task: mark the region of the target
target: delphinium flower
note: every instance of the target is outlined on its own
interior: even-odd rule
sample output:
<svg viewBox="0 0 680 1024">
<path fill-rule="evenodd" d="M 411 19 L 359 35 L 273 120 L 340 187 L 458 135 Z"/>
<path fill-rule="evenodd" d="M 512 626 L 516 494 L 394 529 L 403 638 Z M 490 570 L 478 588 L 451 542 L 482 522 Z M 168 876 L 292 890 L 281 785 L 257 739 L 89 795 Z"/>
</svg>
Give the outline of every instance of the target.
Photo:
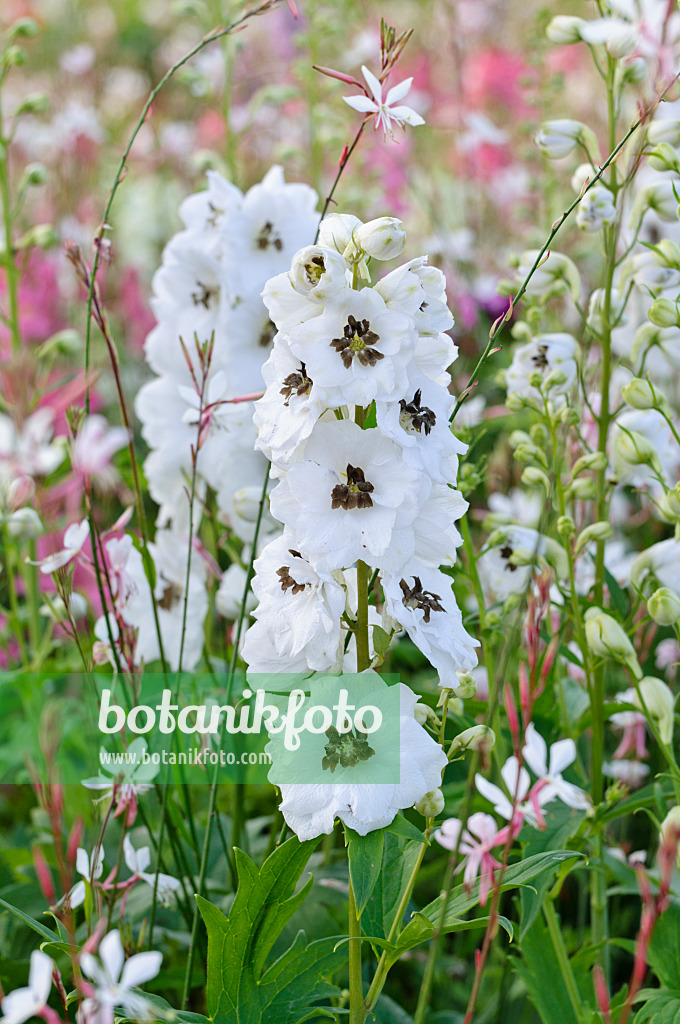
<svg viewBox="0 0 680 1024">
<path fill-rule="evenodd" d="M 454 525 L 468 507 L 455 485 L 459 457 L 466 448 L 451 432 L 449 421 L 453 408 L 448 369 L 457 352 L 447 332 L 454 321 L 447 306 L 444 276 L 419 257 L 375 282 L 368 266 L 401 254 L 405 236 L 392 217 L 363 224 L 353 216 L 335 214 L 321 223 L 318 243 L 295 254 L 290 270 L 268 282 L 262 294 L 277 331 L 272 352 L 263 370 L 267 389 L 255 408 L 259 447 L 272 462 L 271 514 L 284 525 L 284 537 L 271 540 L 257 558 L 254 588 L 260 602 L 243 648 L 250 671 L 348 671 L 357 668 L 356 623 L 361 600 L 359 566 L 373 568 L 382 611 L 370 603 L 367 613 L 371 630 L 378 625 L 389 638 L 403 626 L 438 673 L 441 685 L 448 685 L 458 671 L 476 666 L 475 640 L 466 632 L 449 575 L 461 538 Z M 371 812 L 357 811 L 347 786 L 332 785 L 281 787 L 283 813 L 292 828 L 305 837 L 330 829 L 336 816 L 363 833 L 382 826 L 392 819 L 399 804 L 375 793 Z M 405 807 L 438 787 L 445 757 L 404 707 L 409 731 L 422 736 L 423 757 L 437 768 L 424 770 Z M 302 820 L 305 788 L 315 810 Z M 369 657 L 376 666 L 382 660 L 368 637 Z"/>
</svg>

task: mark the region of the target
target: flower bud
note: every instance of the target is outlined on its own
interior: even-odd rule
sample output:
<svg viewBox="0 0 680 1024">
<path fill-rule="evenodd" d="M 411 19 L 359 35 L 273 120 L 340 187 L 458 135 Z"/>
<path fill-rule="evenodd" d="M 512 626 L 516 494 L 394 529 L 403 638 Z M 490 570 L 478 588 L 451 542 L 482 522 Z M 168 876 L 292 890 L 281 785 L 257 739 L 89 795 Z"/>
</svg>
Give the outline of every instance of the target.
<svg viewBox="0 0 680 1024">
<path fill-rule="evenodd" d="M 28 507 L 23 507 L 12 513 L 7 523 L 7 528 L 10 536 L 19 540 L 30 540 L 35 539 L 41 535 L 43 531 L 43 526 L 40 517 L 35 509 Z"/>
<path fill-rule="evenodd" d="M 631 211 L 630 220 L 630 228 L 637 231 L 645 213 L 649 209 L 653 210 L 662 221 L 671 222 L 676 222 L 678 218 L 678 204 L 673 186 L 673 182 L 664 180 L 655 182 L 644 187 L 638 192 Z"/>
<path fill-rule="evenodd" d="M 575 532 L 575 524 L 573 518 L 568 515 L 561 515 L 557 521 L 557 531 L 560 536 L 565 538 L 569 538 L 573 536 Z"/>
<path fill-rule="evenodd" d="M 618 459 L 629 466 L 648 465 L 661 473 L 661 468 L 657 451 L 655 447 L 649 439 L 637 431 L 627 431 L 619 430 L 616 434 L 613 446 L 613 452 L 615 463 Z"/>
<path fill-rule="evenodd" d="M 342 254 L 352 242 L 353 234 L 363 223 L 354 215 L 338 214 L 333 214 L 323 219 L 319 229 L 318 244 L 323 247 L 333 249 Z"/>
<path fill-rule="evenodd" d="M 668 509 L 676 517 L 680 517 L 680 483 L 679 483 L 667 493 L 666 497 Z"/>
<path fill-rule="evenodd" d="M 639 378 L 634 378 L 621 388 L 622 397 L 631 406 L 636 409 L 643 410 L 655 408 L 668 411 L 668 404 L 663 394 L 654 387 L 650 381 Z"/>
<path fill-rule="evenodd" d="M 38 356 L 41 358 L 51 353 L 59 355 L 76 355 L 81 351 L 83 344 L 80 334 L 74 329 L 68 328 L 54 334 L 41 344 L 38 350 Z"/>
<path fill-rule="evenodd" d="M 414 804 L 414 809 L 426 818 L 433 818 L 440 814 L 444 807 L 445 803 L 444 797 L 441 789 L 436 789 L 425 794 L 419 801 Z"/>
<path fill-rule="evenodd" d="M 46 167 L 42 163 L 34 162 L 27 165 L 24 171 L 20 187 L 20 191 L 24 188 L 31 186 L 38 186 L 44 184 L 47 179 L 48 172 Z"/>
<path fill-rule="evenodd" d="M 608 463 L 606 453 L 598 452 L 587 453 L 577 459 L 572 468 L 572 476 L 575 477 L 586 471 L 598 472 L 605 469 Z"/>
<path fill-rule="evenodd" d="M 626 665 L 638 680 L 643 675 L 638 663 L 634 648 L 629 638 L 616 620 L 597 607 L 591 607 L 586 610 L 585 617 L 586 640 L 591 651 L 599 657 L 610 658 Z"/>
<path fill-rule="evenodd" d="M 8 510 L 15 512 L 29 503 L 35 494 L 35 484 L 32 478 L 28 476 L 18 476 L 13 479 L 7 488 L 5 499 Z"/>
<path fill-rule="evenodd" d="M 680 248 L 673 242 L 669 239 L 662 239 L 653 247 L 652 252 L 655 263 L 660 266 L 680 270 Z"/>
<path fill-rule="evenodd" d="M 570 484 L 567 492 L 569 497 L 575 500 L 589 500 L 593 498 L 595 493 L 595 480 L 591 477 L 579 477 Z"/>
<path fill-rule="evenodd" d="M 414 708 L 414 716 L 417 722 L 421 726 L 425 726 L 425 725 L 430 717 L 430 713 L 431 709 L 426 705 L 417 702 Z"/>
<path fill-rule="evenodd" d="M 471 673 L 457 670 L 456 674 L 458 682 L 452 689 L 454 694 L 461 699 L 468 699 L 474 696 L 477 691 L 477 683 Z"/>
<path fill-rule="evenodd" d="M 256 522 L 259 513 L 259 509 L 262 492 L 260 487 L 256 486 L 243 487 L 236 491 L 233 497 L 233 503 L 235 512 L 243 519 L 249 522 Z"/>
<path fill-rule="evenodd" d="M 552 42 L 559 45 L 567 45 L 577 43 L 581 41 L 581 28 L 585 23 L 584 19 L 576 16 L 559 15 L 554 17 L 548 25 L 546 31 L 547 38 Z"/>
<path fill-rule="evenodd" d="M 650 615 L 655 622 L 662 626 L 669 626 L 673 625 L 680 620 L 680 597 L 667 587 L 661 587 L 654 592 L 648 600 L 647 604 L 647 608 Z"/>
<path fill-rule="evenodd" d="M 354 240 L 366 255 L 382 261 L 389 260 L 400 255 L 405 247 L 406 235 L 401 228 L 401 221 L 392 217 L 382 217 L 370 221 L 360 226 L 354 233 Z"/>
<path fill-rule="evenodd" d="M 45 93 L 33 93 L 25 97 L 18 107 L 15 116 L 26 113 L 36 115 L 41 115 L 47 113 L 50 107 L 50 103 L 48 97 Z"/>
<path fill-rule="evenodd" d="M 559 414 L 559 418 L 560 422 L 566 425 L 574 426 L 580 423 L 581 419 L 581 414 L 577 409 L 569 406 L 564 406 Z"/>
<path fill-rule="evenodd" d="M 617 77 L 623 87 L 628 84 L 635 85 L 643 83 L 646 79 L 648 74 L 648 65 L 646 60 L 641 57 L 631 57 L 617 68 Z"/>
<path fill-rule="evenodd" d="M 55 246 L 59 241 L 59 236 L 53 225 L 45 223 L 35 225 L 17 240 L 17 248 L 22 249 L 34 247 L 45 249 Z"/>
<path fill-rule="evenodd" d="M 647 127 L 647 139 L 650 144 L 655 146 L 661 143 L 667 143 L 672 146 L 676 146 L 680 145 L 680 120 L 673 118 L 657 118 Z"/>
<path fill-rule="evenodd" d="M 534 139 L 535 144 L 544 155 L 551 159 L 559 159 L 568 155 L 581 143 L 589 145 L 596 151 L 596 141 L 591 129 L 579 121 L 568 119 L 555 119 L 543 123 Z"/>
<path fill-rule="evenodd" d="M 529 487 L 536 487 L 541 486 L 545 489 L 546 493 L 550 493 L 551 487 L 550 481 L 546 473 L 534 466 L 525 466 L 521 478 L 522 484 Z"/>
<path fill-rule="evenodd" d="M 588 526 L 580 533 L 577 539 L 575 547 L 575 555 L 584 549 L 589 543 L 605 541 L 613 535 L 613 531 L 609 522 L 605 521 L 599 521 Z"/>
<path fill-rule="evenodd" d="M 490 727 L 483 725 L 476 725 L 465 730 L 456 736 L 451 745 L 449 756 L 456 753 L 470 750 L 477 751 L 488 751 L 492 749 L 495 744 L 495 735 L 493 731 Z"/>
<path fill-rule="evenodd" d="M 647 315 L 649 320 L 655 325 L 661 327 L 676 327 L 680 325 L 680 312 L 678 309 L 677 303 L 666 298 L 662 297 L 656 299 L 648 311 Z"/>
<path fill-rule="evenodd" d="M 680 806 L 674 806 L 668 813 L 661 824 L 660 831 L 660 837 L 663 844 L 675 846 L 677 859 L 678 868 L 680 871 Z"/>
<path fill-rule="evenodd" d="M 676 173 L 680 170 L 680 160 L 674 147 L 667 142 L 660 142 L 648 155 L 649 165 L 655 170 L 661 172 L 668 171 L 672 171 Z"/>
<path fill-rule="evenodd" d="M 655 727 L 661 741 L 664 745 L 670 745 L 673 739 L 674 721 L 674 700 L 672 692 L 662 680 L 654 677 L 643 677 L 638 684 L 633 702 L 651 721 Z"/>
</svg>

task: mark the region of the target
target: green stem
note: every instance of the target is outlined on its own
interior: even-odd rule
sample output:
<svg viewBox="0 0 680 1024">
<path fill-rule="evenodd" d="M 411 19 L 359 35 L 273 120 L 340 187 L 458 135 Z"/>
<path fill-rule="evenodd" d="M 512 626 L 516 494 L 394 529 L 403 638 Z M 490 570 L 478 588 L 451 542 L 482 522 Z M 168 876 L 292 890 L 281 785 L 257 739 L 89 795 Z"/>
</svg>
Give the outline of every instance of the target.
<svg viewBox="0 0 680 1024">
<path fill-rule="evenodd" d="M 16 564 L 13 540 L 10 535 L 7 526 L 3 529 L 5 549 L 6 571 L 10 608 L 10 623 L 14 636 L 18 643 L 23 664 L 27 668 L 30 663 L 23 630 L 21 623 L 15 576 L 16 570 Z"/>
<path fill-rule="evenodd" d="M 14 255 L 12 232 L 13 218 L 11 199 L 9 173 L 9 139 L 4 136 L 4 129 L 0 120 L 0 199 L 2 206 L 4 229 L 5 254 L 4 263 L 6 272 L 9 307 L 9 326 L 11 334 L 13 353 L 19 352 L 22 346 L 19 323 L 18 298 L 18 278 Z"/>
<path fill-rule="evenodd" d="M 365 562 L 357 560 L 357 590 L 358 598 L 356 629 L 357 671 L 361 672 L 370 667 L 368 607 L 368 594 L 369 568 Z"/>
<path fill-rule="evenodd" d="M 569 999 L 574 1010 L 576 1022 L 580 1022 L 582 1018 L 581 1002 L 575 978 L 567 952 L 554 905 L 551 899 L 546 899 L 543 906 L 543 910 L 557 961 L 568 993 Z"/>
<path fill-rule="evenodd" d="M 356 905 L 352 883 L 350 877 L 349 884 L 349 982 L 350 1001 L 349 1024 L 364 1024 L 366 1014 L 364 1008 L 361 957 L 361 926 L 357 913 Z"/>
</svg>

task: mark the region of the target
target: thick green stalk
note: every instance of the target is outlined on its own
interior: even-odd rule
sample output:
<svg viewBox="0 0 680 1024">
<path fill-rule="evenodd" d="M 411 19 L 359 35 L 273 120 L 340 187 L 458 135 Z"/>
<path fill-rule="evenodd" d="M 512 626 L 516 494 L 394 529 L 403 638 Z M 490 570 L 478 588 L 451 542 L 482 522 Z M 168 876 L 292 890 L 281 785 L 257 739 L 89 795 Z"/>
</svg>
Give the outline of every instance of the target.
<svg viewBox="0 0 680 1024">
<path fill-rule="evenodd" d="M 356 627 L 357 671 L 361 672 L 370 667 L 368 607 L 368 594 L 369 568 L 365 562 L 357 560 L 357 590 L 358 598 Z"/>
<path fill-rule="evenodd" d="M 364 1007 L 361 958 L 361 925 L 358 917 L 352 883 L 350 877 L 349 884 L 349 910 L 348 914 L 349 928 L 349 983 L 350 1001 L 349 1024 L 364 1024 L 366 1015 Z"/>
<path fill-rule="evenodd" d="M 4 259 L 9 307 L 9 325 L 11 336 L 13 353 L 19 352 L 22 344 L 19 323 L 18 298 L 18 277 L 14 256 L 12 230 L 13 218 L 11 199 L 9 173 L 9 141 L 4 135 L 4 131 L 0 122 L 0 198 L 4 228 L 5 259 Z"/>
</svg>

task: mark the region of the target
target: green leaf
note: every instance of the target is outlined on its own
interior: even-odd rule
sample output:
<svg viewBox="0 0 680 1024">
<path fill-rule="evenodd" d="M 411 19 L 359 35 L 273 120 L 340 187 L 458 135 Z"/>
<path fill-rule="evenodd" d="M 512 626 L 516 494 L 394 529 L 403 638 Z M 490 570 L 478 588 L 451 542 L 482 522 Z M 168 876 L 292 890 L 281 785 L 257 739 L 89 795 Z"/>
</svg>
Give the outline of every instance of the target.
<svg viewBox="0 0 680 1024">
<path fill-rule="evenodd" d="M 629 609 L 627 596 L 617 581 L 605 567 L 604 571 L 605 581 L 611 596 L 613 604 L 622 619 L 627 619 Z"/>
<path fill-rule="evenodd" d="M 547 821 L 547 827 L 544 831 L 532 830 L 530 837 L 524 848 L 524 858 L 548 851 L 552 848 L 563 848 L 565 844 L 577 830 L 583 819 L 582 815 L 574 812 L 571 808 L 562 805 L 554 809 Z M 545 871 L 535 884 L 534 890 L 527 888 L 521 889 L 520 900 L 521 911 L 520 920 L 520 941 L 536 919 L 541 910 L 545 896 L 553 880 L 553 871 Z"/>
<path fill-rule="evenodd" d="M 397 909 L 422 846 L 422 841 L 406 839 L 387 832 L 384 838 L 382 869 L 362 916 L 362 926 L 369 935 L 386 938 L 393 923 Z"/>
<path fill-rule="evenodd" d="M 390 644 L 391 638 L 391 634 L 387 633 L 382 627 L 375 625 L 372 632 L 373 646 L 374 646 L 375 654 L 382 659 L 386 654 Z"/>
<path fill-rule="evenodd" d="M 6 901 L 0 898 L 0 906 L 11 912 L 15 916 L 30 928 L 45 939 L 51 942 L 60 943 L 60 936 L 55 932 Z"/>
<path fill-rule="evenodd" d="M 269 856 L 260 869 L 243 851 L 235 849 L 238 889 L 228 917 L 202 897 L 196 897 L 208 934 L 208 967 L 207 1002 L 209 1014 L 216 1024 L 295 1024 L 324 1015 L 323 1009 L 312 1004 L 338 991 L 325 980 L 346 960 L 346 950 L 335 950 L 335 938 L 324 938 L 308 944 L 304 931 L 300 931 L 288 950 L 272 962 L 267 959 L 284 927 L 307 895 L 311 880 L 296 893 L 296 886 L 318 841 L 303 843 L 293 836 Z"/>
<path fill-rule="evenodd" d="M 680 1024 L 680 993 L 677 989 L 669 991 L 649 990 L 639 992 L 635 1001 L 639 1001 L 641 997 L 649 997 L 634 1018 L 634 1024 L 642 1024 L 650 1019 L 654 1024 Z"/>
<path fill-rule="evenodd" d="M 391 824 L 384 829 L 385 832 L 407 839 L 412 839 L 428 845 L 431 843 L 424 834 L 413 824 L 400 813 L 398 813 L 393 820 Z"/>
<path fill-rule="evenodd" d="M 561 973 L 556 964 L 554 949 L 547 929 L 541 920 L 536 920 L 530 929 L 525 933 L 521 946 L 522 959 L 514 962 L 515 969 L 525 983 L 532 1003 L 544 1024 L 580 1024 L 570 1001 L 567 989 Z"/>
<path fill-rule="evenodd" d="M 348 848 L 349 872 L 354 894 L 358 917 L 362 914 L 377 882 L 381 872 L 384 838 L 382 830 L 376 830 L 364 836 L 359 835 L 348 827 Z"/>
<path fill-rule="evenodd" d="M 677 986 L 680 975 L 680 907 L 675 904 L 670 904 L 659 919 L 653 934 L 648 953 L 648 962 L 662 985 L 669 989 Z"/>
</svg>

